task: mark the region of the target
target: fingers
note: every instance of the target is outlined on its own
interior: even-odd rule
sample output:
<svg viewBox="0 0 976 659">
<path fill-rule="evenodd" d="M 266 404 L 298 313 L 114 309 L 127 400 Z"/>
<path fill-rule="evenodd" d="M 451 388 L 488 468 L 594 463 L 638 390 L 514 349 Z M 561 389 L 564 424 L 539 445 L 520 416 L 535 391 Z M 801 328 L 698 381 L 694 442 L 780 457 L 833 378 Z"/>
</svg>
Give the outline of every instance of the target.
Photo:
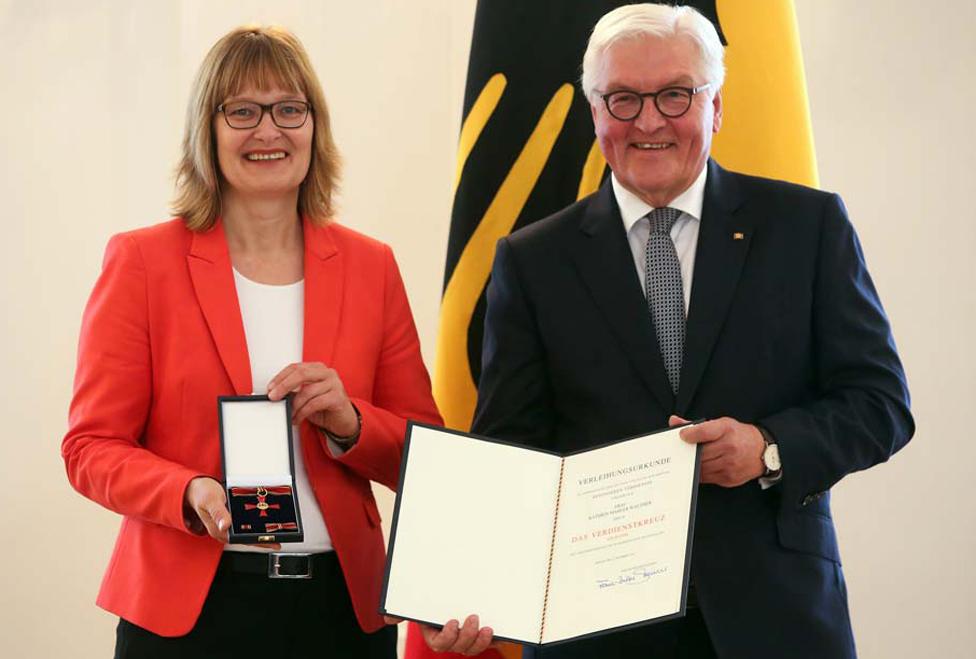
<svg viewBox="0 0 976 659">
<path fill-rule="evenodd" d="M 477 615 L 470 615 L 465 621 L 464 625 L 460 626 L 457 620 L 451 620 L 439 630 L 426 625 L 420 625 L 422 633 L 427 644 L 434 652 L 452 652 L 472 656 L 476 655 L 487 649 L 491 642 L 494 633 L 490 627 L 479 628 L 479 620 Z"/>
<path fill-rule="evenodd" d="M 761 436 L 754 426 L 731 421 L 729 431 L 719 440 L 702 445 L 701 482 L 715 484 L 725 487 L 737 487 L 760 477 L 764 471 L 761 455 L 764 444 Z"/>
<path fill-rule="evenodd" d="M 710 463 L 702 463 L 701 468 L 700 483 L 705 484 L 712 484 L 721 485 L 725 478 L 723 465 L 718 461 L 713 461 Z"/>
<path fill-rule="evenodd" d="M 293 399 L 293 422 L 297 425 L 307 419 L 337 436 L 347 437 L 356 434 L 359 429 L 359 418 L 337 374 L 329 368 L 326 379 L 303 386 Z"/>
<path fill-rule="evenodd" d="M 268 395 L 271 400 L 278 400 L 293 392 L 293 423 L 298 424 L 321 411 L 325 417 L 313 420 L 320 426 L 328 420 L 329 430 L 340 436 L 354 435 L 358 428 L 358 417 L 350 402 L 338 373 L 320 362 L 303 362 L 286 366 L 268 383 Z"/>
<path fill-rule="evenodd" d="M 337 392 L 343 399 L 345 396 L 345 391 L 341 381 L 336 371 L 327 368 L 320 372 L 316 372 L 317 379 L 310 379 L 302 384 L 293 397 L 292 402 L 293 407 L 296 411 L 306 404 L 311 399 L 324 394 L 332 392 Z"/>
<path fill-rule="evenodd" d="M 271 400 L 280 400 L 290 393 L 298 391 L 307 383 L 324 379 L 330 369 L 320 362 L 301 362 L 288 365 L 272 378 L 268 385 L 268 395 Z"/>
<path fill-rule="evenodd" d="M 722 459 L 725 455 L 725 447 L 722 442 L 709 442 L 702 444 L 701 452 L 701 462 L 703 465 L 713 461 Z"/>
<path fill-rule="evenodd" d="M 209 535 L 220 542 L 227 543 L 231 520 L 230 514 L 226 506 L 226 496 L 222 485 L 214 479 L 207 477 L 198 477 L 191 480 L 184 495 L 184 506 L 193 512 L 199 522 Z M 192 528 L 200 528 L 195 522 Z"/>
<path fill-rule="evenodd" d="M 267 394 L 272 401 L 276 401 L 282 399 L 296 387 L 292 382 L 294 374 L 297 369 L 298 364 L 290 364 L 280 371 L 268 382 L 267 389 Z"/>
<path fill-rule="evenodd" d="M 335 381 L 323 381 L 310 384 L 303 387 L 301 391 L 295 395 L 292 402 L 293 412 L 293 422 L 297 424 L 316 412 L 323 412 L 327 413 L 341 409 L 348 400 L 341 386 L 337 387 Z"/>
<path fill-rule="evenodd" d="M 701 484 L 714 484 L 723 487 L 736 487 L 752 479 L 742 476 L 742 471 L 735 465 L 730 463 L 726 458 L 722 460 L 716 460 L 706 464 L 702 464 L 702 470 L 700 480 Z"/>
<path fill-rule="evenodd" d="M 688 423 L 687 420 L 677 415 L 672 414 L 668 419 L 668 423 L 669 427 L 672 427 Z"/>
<path fill-rule="evenodd" d="M 475 656 L 480 654 L 484 651 L 491 645 L 493 636 L 493 630 L 489 627 L 484 627 L 479 630 L 473 643 L 464 653 L 469 656 Z"/>
<path fill-rule="evenodd" d="M 192 480 L 187 487 L 184 505 L 194 512 L 196 519 L 191 526 L 191 530 L 204 531 L 213 538 L 222 543 L 227 543 L 232 522 L 231 516 L 226 503 L 226 494 L 222 484 L 209 477 L 197 477 Z M 256 546 L 280 551 L 281 545 L 277 543 L 261 543 Z"/>
<path fill-rule="evenodd" d="M 429 648 L 437 652 L 444 652 L 453 646 L 457 639 L 459 631 L 459 622 L 453 619 L 449 621 L 439 630 L 428 625 L 420 625 L 423 637 Z"/>
<path fill-rule="evenodd" d="M 200 517 L 210 536 L 223 543 L 227 543 L 231 520 L 230 514 L 226 506 L 223 501 L 208 501 L 200 511 Z"/>
<path fill-rule="evenodd" d="M 228 543 L 229 517 L 229 512 L 225 519 L 219 510 L 212 511 L 206 508 L 202 508 L 197 511 L 200 520 L 204 526 L 208 535 L 222 543 Z"/>
<path fill-rule="evenodd" d="M 391 625 L 396 625 L 404 621 L 402 618 L 394 617 L 395 616 L 384 615 L 383 617 L 386 624 Z"/>
<path fill-rule="evenodd" d="M 730 419 L 725 417 L 707 421 L 682 429 L 679 434 L 682 439 L 690 443 L 703 443 L 712 442 L 721 439 L 726 433 L 730 431 Z"/>
<path fill-rule="evenodd" d="M 343 396 L 339 398 L 338 394 L 328 394 L 312 400 L 295 416 L 294 423 L 299 424 L 306 419 L 334 435 L 340 437 L 350 437 L 356 435 L 360 430 L 359 418 L 349 399 Z"/>
<path fill-rule="evenodd" d="M 479 632 L 479 623 L 478 616 L 474 615 L 469 615 L 460 630 L 452 651 L 467 654 L 476 640 Z"/>
</svg>

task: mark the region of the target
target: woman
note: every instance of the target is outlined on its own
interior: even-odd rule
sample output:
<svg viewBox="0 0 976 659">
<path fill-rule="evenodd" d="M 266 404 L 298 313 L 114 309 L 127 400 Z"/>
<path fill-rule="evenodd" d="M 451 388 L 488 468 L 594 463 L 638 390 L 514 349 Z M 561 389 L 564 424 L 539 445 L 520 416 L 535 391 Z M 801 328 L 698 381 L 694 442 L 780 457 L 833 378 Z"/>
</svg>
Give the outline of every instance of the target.
<svg viewBox="0 0 976 659">
<path fill-rule="evenodd" d="M 97 604 L 120 616 L 115 657 L 248 656 L 270 652 L 278 656 L 395 656 L 395 631 L 377 614 L 384 558 L 380 521 L 369 480 L 396 488 L 406 419 L 440 423 L 403 286 L 390 248 L 331 221 L 339 165 L 323 94 L 303 47 L 293 35 L 279 28 L 238 28 L 221 39 L 207 55 L 193 87 L 178 177 L 177 220 L 115 236 L 108 245 L 103 268 L 84 315 L 69 426 L 62 450 L 70 482 L 80 493 L 125 516 Z M 265 555 L 278 547 L 227 546 L 229 516 L 222 479 L 216 396 L 266 392 L 273 401 L 293 393 L 296 481 L 306 540 L 284 546 L 287 553 L 312 553 L 311 558 Z M 309 579 L 269 578 L 269 561 L 292 577 L 311 575 Z"/>
</svg>

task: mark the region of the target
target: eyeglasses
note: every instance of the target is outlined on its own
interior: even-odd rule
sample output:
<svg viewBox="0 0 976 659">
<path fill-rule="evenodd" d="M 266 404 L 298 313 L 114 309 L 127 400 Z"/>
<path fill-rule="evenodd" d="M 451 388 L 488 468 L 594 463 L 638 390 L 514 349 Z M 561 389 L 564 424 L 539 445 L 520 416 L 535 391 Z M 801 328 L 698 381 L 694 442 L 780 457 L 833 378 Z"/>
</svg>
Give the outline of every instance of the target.
<svg viewBox="0 0 976 659">
<path fill-rule="evenodd" d="M 694 95 L 710 87 L 710 82 L 700 86 L 691 88 L 677 86 L 667 87 L 656 92 L 613 91 L 601 96 L 611 116 L 621 121 L 630 121 L 639 116 L 643 108 L 645 98 L 652 98 L 655 106 L 662 115 L 669 118 L 676 118 L 682 116 L 690 109 Z"/>
<path fill-rule="evenodd" d="M 216 108 L 216 112 L 223 113 L 225 120 L 229 127 L 236 129 L 250 129 L 258 126 L 262 120 L 265 113 L 270 113 L 273 122 L 277 127 L 285 129 L 293 129 L 302 127 L 307 120 L 311 107 L 307 102 L 295 100 L 286 100 L 270 104 L 261 104 L 249 101 L 240 101 L 222 104 Z"/>
</svg>

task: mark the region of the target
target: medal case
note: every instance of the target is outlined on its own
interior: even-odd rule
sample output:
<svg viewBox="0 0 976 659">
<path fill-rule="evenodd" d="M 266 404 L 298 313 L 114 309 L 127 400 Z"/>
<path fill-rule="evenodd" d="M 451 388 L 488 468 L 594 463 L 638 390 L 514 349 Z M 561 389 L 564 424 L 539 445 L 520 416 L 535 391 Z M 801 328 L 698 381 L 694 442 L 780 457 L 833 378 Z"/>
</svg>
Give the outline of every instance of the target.
<svg viewBox="0 0 976 659">
<path fill-rule="evenodd" d="M 225 492 L 232 521 L 228 542 L 249 544 L 301 542 L 304 537 L 296 491 L 291 417 L 292 413 L 290 398 L 273 402 L 265 395 L 217 397 Z"/>
</svg>

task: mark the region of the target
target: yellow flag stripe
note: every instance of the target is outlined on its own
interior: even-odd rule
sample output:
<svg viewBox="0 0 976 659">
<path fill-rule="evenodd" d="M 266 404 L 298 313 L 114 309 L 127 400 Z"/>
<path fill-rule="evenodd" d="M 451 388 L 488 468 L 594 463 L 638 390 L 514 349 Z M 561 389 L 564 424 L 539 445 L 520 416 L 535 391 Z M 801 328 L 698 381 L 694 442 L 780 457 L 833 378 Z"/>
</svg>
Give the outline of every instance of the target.
<svg viewBox="0 0 976 659">
<path fill-rule="evenodd" d="M 718 16 L 728 42 L 725 58 L 728 75 L 723 91 L 723 125 L 713 144 L 712 155 L 726 168 L 756 175 L 783 179 L 810 186 L 818 186 L 818 178 L 798 28 L 792 0 L 719 0 L 717 4 Z"/>
<path fill-rule="evenodd" d="M 568 114 L 574 94 L 572 85 L 564 84 L 555 93 L 470 239 L 463 250 L 443 296 L 434 371 L 434 397 L 448 427 L 468 430 L 473 416 L 477 395 L 469 364 L 467 345 L 468 328 L 481 292 L 489 276 L 496 242 L 511 231 L 547 161 Z"/>
<path fill-rule="evenodd" d="M 578 200 L 596 191 L 600 184 L 606 164 L 606 160 L 600 150 L 598 140 L 594 140 L 583 167 L 577 195 Z"/>
<path fill-rule="evenodd" d="M 493 113 L 502 96 L 508 81 L 503 74 L 497 73 L 490 78 L 483 88 L 470 110 L 463 124 L 459 139 L 456 172 L 452 191 L 455 192 L 460 181 L 465 164 L 482 131 Z"/>
</svg>

